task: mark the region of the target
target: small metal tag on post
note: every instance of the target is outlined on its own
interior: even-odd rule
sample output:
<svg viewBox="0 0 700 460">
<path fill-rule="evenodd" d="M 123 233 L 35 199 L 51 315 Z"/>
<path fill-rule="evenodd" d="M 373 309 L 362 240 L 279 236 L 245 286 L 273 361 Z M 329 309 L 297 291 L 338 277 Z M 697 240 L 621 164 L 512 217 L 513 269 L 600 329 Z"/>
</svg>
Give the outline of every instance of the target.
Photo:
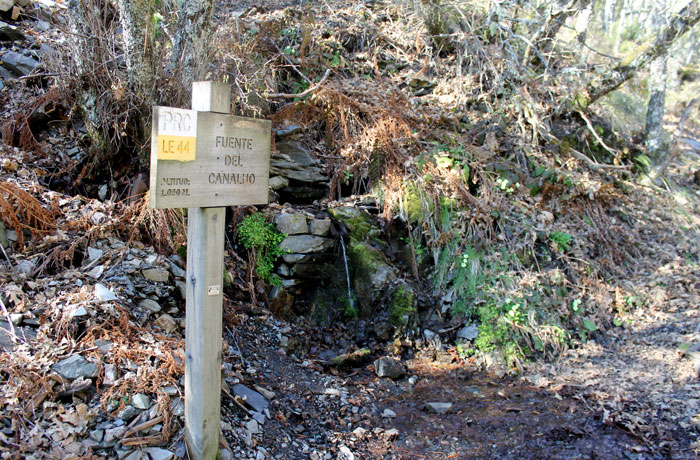
<svg viewBox="0 0 700 460">
<path fill-rule="evenodd" d="M 271 121 L 230 115 L 230 85 L 218 82 L 194 82 L 192 96 L 192 110 L 154 106 L 151 150 L 150 205 L 155 208 L 188 208 L 186 295 L 185 434 L 190 460 L 214 460 L 217 456 L 219 445 L 220 419 L 222 317 L 225 225 L 225 205 L 266 204 L 268 199 L 269 161 L 271 138 Z"/>
</svg>

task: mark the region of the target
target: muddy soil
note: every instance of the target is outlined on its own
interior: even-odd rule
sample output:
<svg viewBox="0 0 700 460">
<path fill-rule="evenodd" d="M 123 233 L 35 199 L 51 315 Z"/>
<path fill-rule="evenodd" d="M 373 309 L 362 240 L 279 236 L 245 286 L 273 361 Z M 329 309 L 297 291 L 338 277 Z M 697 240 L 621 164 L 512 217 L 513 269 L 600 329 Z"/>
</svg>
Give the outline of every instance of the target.
<svg viewBox="0 0 700 460">
<path fill-rule="evenodd" d="M 404 360 L 408 374 L 397 380 L 376 377 L 372 363 L 358 369 L 342 370 L 326 367 L 322 361 L 310 360 L 299 362 L 278 349 L 266 350 L 266 344 L 274 345 L 261 337 L 272 338 L 282 325 L 271 319 L 251 321 L 228 336 L 229 343 L 242 344 L 240 359 L 235 359 L 231 366 L 242 370 L 232 372 L 249 386 L 261 385 L 277 393 L 270 407 L 272 419 L 260 427 L 262 436 L 248 447 L 261 449 L 276 458 L 293 459 L 351 458 L 362 459 L 620 459 L 641 459 L 666 458 L 665 454 L 617 425 L 604 422 L 601 414 L 591 409 L 577 394 L 577 388 L 561 386 L 555 391 L 538 388 L 521 378 L 500 378 L 460 359 L 451 353 L 428 349 Z M 233 427 L 243 425 L 248 417 L 228 399 L 224 404 L 224 422 Z M 446 413 L 430 412 L 427 403 L 452 403 Z M 234 428 L 227 436 L 235 456 L 240 437 Z M 244 450 L 237 454 L 244 458 Z"/>
</svg>

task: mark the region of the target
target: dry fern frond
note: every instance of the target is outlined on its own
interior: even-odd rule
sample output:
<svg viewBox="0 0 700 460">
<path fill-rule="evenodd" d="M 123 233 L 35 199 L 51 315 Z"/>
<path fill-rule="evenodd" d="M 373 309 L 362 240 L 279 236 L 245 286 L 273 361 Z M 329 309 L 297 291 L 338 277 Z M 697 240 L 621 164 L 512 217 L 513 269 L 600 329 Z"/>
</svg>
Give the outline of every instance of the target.
<svg viewBox="0 0 700 460">
<path fill-rule="evenodd" d="M 137 232 L 144 232 L 158 252 L 174 252 L 180 247 L 185 245 L 187 236 L 185 216 L 183 211 L 178 209 L 152 209 L 149 205 L 149 196 L 147 192 L 142 198 L 129 205 L 123 215 L 122 222 L 130 227 L 129 242 L 133 241 L 137 236 Z"/>
<path fill-rule="evenodd" d="M 5 181 L 0 184 L 0 209 L 2 212 L 2 217 L 6 224 L 16 232 L 19 246 L 24 247 L 24 239 L 23 230 L 26 229 L 30 231 L 33 237 L 37 238 L 55 231 L 56 225 L 54 214 L 43 206 L 38 200 L 15 183 L 9 181 Z"/>
</svg>

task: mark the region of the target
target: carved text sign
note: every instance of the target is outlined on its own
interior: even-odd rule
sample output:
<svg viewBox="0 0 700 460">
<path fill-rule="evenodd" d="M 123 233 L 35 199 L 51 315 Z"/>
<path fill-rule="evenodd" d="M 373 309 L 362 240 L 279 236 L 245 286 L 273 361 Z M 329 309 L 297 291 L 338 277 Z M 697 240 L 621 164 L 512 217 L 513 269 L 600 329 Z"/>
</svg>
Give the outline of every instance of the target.
<svg viewBox="0 0 700 460">
<path fill-rule="evenodd" d="M 264 204 L 268 202 L 269 163 L 271 136 L 271 121 L 249 118 L 218 113 L 154 106 L 151 161 L 150 206 L 156 208 L 217 207 L 233 205 Z"/>
</svg>

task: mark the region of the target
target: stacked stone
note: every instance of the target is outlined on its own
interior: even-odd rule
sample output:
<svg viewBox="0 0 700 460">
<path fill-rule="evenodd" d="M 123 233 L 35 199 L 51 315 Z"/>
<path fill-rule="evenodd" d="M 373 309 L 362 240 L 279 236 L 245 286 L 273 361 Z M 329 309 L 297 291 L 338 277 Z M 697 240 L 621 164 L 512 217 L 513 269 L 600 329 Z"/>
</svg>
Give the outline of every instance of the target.
<svg viewBox="0 0 700 460">
<path fill-rule="evenodd" d="M 270 293 L 270 299 L 276 304 L 276 309 L 282 313 L 290 308 L 293 301 L 292 291 L 310 281 L 316 282 L 330 274 L 326 263 L 334 258 L 336 242 L 330 235 L 331 222 L 329 218 L 315 218 L 304 213 L 277 214 L 274 221 L 278 231 L 287 235 L 280 245 L 281 249 L 288 252 L 282 256 L 282 261 L 277 268 L 277 272 L 282 279 L 282 286 L 275 286 Z"/>
</svg>

